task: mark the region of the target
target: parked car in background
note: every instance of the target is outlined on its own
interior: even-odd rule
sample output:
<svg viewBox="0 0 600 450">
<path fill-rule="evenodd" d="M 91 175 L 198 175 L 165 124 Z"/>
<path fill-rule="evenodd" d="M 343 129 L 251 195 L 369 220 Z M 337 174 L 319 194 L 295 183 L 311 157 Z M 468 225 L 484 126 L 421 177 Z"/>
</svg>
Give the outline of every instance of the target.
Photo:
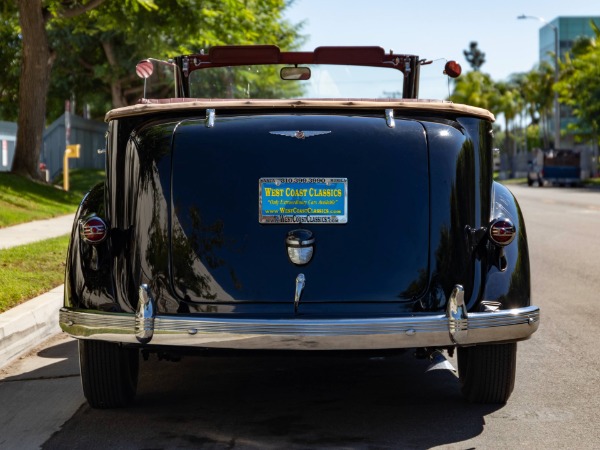
<svg viewBox="0 0 600 450">
<path fill-rule="evenodd" d="M 408 350 L 435 363 L 442 355 L 457 352 L 460 385 L 465 398 L 472 402 L 506 403 L 515 383 L 517 342 L 527 339 L 538 329 L 540 309 L 531 304 L 529 258 L 524 220 L 515 198 L 507 188 L 493 181 L 493 115 L 486 110 L 441 100 L 420 99 L 427 78 L 421 71 L 437 69 L 447 88 L 447 76 L 459 76 L 460 67 L 451 61 L 436 62 L 375 47 L 321 47 L 307 52 L 285 52 L 274 46 L 224 46 L 196 54 L 178 56 L 168 63 L 144 59 L 136 69 L 145 80 L 144 98 L 137 104 L 107 113 L 106 180 L 84 197 L 75 219 L 67 261 L 64 305 L 59 314 L 62 329 L 79 340 L 82 384 L 86 400 L 95 408 L 123 407 L 134 400 L 141 355 L 157 354 L 174 359 L 194 349 L 260 350 L 304 352 Z"/>
<path fill-rule="evenodd" d="M 527 182 L 528 186 L 532 186 L 536 183 L 540 187 L 544 185 L 543 170 L 542 166 L 538 165 L 537 160 L 529 160 L 528 163 Z"/>
<path fill-rule="evenodd" d="M 535 159 L 529 161 L 527 179 L 529 187 L 536 183 L 540 186 L 546 184 L 564 186 L 579 186 L 589 175 L 582 167 L 582 152 L 569 149 L 551 150 L 539 150 L 538 148 Z"/>
</svg>

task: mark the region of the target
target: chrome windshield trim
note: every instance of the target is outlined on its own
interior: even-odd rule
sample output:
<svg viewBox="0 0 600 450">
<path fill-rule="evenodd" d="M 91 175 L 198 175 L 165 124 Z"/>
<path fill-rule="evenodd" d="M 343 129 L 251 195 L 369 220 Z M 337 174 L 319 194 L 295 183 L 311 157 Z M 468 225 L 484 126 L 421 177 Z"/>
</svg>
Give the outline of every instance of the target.
<svg viewBox="0 0 600 450">
<path fill-rule="evenodd" d="M 183 315 L 157 315 L 154 319 L 154 332 L 149 344 L 236 349 L 292 349 L 337 350 L 403 348 L 435 346 L 447 346 L 516 341 L 527 339 L 538 329 L 540 317 L 539 306 L 530 306 L 516 309 L 481 313 L 469 313 L 465 322 L 466 332 L 459 341 L 450 332 L 452 326 L 445 314 L 417 314 L 409 316 L 384 318 L 336 319 L 265 319 L 231 318 Z M 139 344 L 136 335 L 136 320 L 134 314 L 74 310 L 61 308 L 59 322 L 62 329 L 75 338 Z"/>
</svg>

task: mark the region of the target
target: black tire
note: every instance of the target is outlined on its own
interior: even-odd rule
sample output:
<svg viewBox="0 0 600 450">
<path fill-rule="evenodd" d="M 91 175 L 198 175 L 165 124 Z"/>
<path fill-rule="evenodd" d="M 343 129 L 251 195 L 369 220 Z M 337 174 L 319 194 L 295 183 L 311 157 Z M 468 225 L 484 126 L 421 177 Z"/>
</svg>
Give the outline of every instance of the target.
<svg viewBox="0 0 600 450">
<path fill-rule="evenodd" d="M 533 179 L 532 179 L 528 177 L 527 180 L 527 182 L 528 186 L 532 186 L 533 184 Z"/>
<path fill-rule="evenodd" d="M 486 345 L 479 345 L 471 347 L 458 348 L 458 356 L 459 379 L 463 396 L 470 402 L 475 403 L 502 404 L 507 402 L 513 390 L 515 382 L 517 343 Z"/>
<path fill-rule="evenodd" d="M 136 393 L 139 368 L 139 350 L 124 348 L 117 344 L 99 341 L 79 340 L 80 369 L 84 395 L 91 407 L 102 409 L 121 407 L 127 406 L 133 402 Z"/>
</svg>

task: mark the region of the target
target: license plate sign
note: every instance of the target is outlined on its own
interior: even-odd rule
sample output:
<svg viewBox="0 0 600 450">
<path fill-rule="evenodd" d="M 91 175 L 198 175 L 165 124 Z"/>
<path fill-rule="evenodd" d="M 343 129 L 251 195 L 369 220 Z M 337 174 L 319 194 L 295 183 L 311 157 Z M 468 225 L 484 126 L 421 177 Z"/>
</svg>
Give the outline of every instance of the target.
<svg viewBox="0 0 600 450">
<path fill-rule="evenodd" d="M 259 222 L 266 224 L 306 223 L 323 224 L 345 224 L 348 220 L 348 182 L 347 178 L 259 178 Z"/>
</svg>

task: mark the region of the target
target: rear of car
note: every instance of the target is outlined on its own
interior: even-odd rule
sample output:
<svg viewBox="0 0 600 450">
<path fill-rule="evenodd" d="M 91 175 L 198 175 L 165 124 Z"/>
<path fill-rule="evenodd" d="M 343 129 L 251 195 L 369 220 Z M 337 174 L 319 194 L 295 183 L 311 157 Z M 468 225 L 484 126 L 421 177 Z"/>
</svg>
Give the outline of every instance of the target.
<svg viewBox="0 0 600 450">
<path fill-rule="evenodd" d="M 529 265 L 525 227 L 518 205 L 508 190 L 492 181 L 492 115 L 484 110 L 447 102 L 417 101 L 419 58 L 385 54 L 371 48 L 315 50 L 314 54 L 285 54 L 263 46 L 240 55 L 240 47 L 176 59 L 182 98 L 147 101 L 108 113 L 107 180 L 84 198 L 76 219 L 67 264 L 65 303 L 60 319 L 62 329 L 79 339 L 84 394 L 93 407 L 124 406 L 133 400 L 140 351 L 180 354 L 194 348 L 301 351 L 419 349 L 419 354 L 431 357 L 458 349 L 459 374 L 464 395 L 473 402 L 505 402 L 513 391 L 517 341 L 527 339 L 539 326 L 539 309 L 530 303 Z M 236 83 L 224 93 L 255 91 L 244 72 L 243 78 L 221 69 L 241 58 L 247 63 L 294 62 L 292 69 L 319 56 L 319 62 L 383 65 L 388 61 L 402 68 L 402 99 L 289 99 L 189 98 L 195 67 L 212 64 Z M 285 71 L 299 77 L 317 73 L 312 71 Z M 265 96 L 265 85 L 255 88 Z"/>
</svg>

